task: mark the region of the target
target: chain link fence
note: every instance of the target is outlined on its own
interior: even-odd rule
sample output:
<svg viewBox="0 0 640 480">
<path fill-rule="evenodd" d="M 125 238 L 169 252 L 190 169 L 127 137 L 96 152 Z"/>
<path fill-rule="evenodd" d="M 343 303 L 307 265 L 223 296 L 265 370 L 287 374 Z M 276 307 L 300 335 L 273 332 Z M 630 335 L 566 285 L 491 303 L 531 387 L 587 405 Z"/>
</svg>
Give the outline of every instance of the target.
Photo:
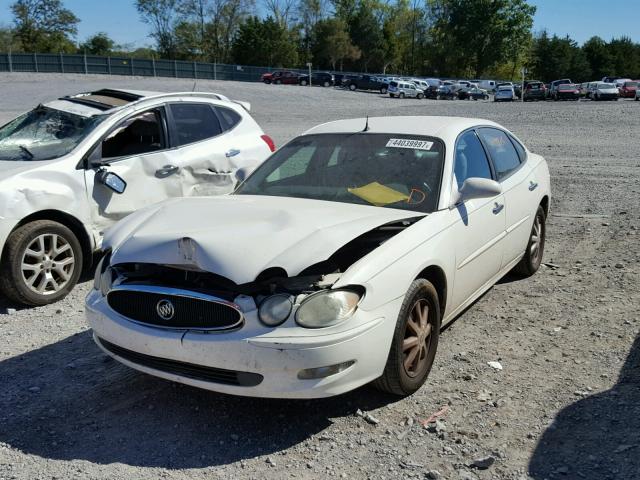
<svg viewBox="0 0 640 480">
<path fill-rule="evenodd" d="M 5 53 L 0 55 L 0 72 L 68 73 L 122 75 L 133 76 L 164 77 L 199 79 L 245 81 L 259 81 L 262 74 L 274 70 L 269 67 L 264 67 L 172 60 L 144 59 L 110 56 L 55 54 Z M 296 69 L 288 69 L 294 71 L 305 73 L 309 71 Z M 354 72 L 339 72 L 345 74 L 358 74 Z"/>
</svg>

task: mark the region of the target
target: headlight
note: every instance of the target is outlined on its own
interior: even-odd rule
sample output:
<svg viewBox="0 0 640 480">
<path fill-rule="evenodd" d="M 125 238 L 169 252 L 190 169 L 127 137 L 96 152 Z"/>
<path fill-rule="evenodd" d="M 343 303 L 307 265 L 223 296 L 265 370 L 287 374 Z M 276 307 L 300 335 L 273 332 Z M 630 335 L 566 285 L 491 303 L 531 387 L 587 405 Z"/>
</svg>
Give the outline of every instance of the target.
<svg viewBox="0 0 640 480">
<path fill-rule="evenodd" d="M 96 290 L 100 290 L 101 278 L 103 271 L 102 272 L 104 261 L 104 256 L 99 262 L 97 265 L 94 276 L 94 283 L 93 288 Z"/>
<path fill-rule="evenodd" d="M 355 311 L 361 296 L 356 292 L 348 290 L 327 290 L 310 296 L 302 302 L 296 313 L 296 322 L 300 325 L 307 328 L 318 328 L 331 326 L 341 322 L 351 317 Z"/>
<path fill-rule="evenodd" d="M 291 296 L 284 294 L 278 294 L 269 297 L 262 301 L 259 307 L 258 312 L 259 318 L 261 322 L 268 326 L 273 327 L 280 325 L 288 318 L 292 310 L 293 304 Z"/>
</svg>

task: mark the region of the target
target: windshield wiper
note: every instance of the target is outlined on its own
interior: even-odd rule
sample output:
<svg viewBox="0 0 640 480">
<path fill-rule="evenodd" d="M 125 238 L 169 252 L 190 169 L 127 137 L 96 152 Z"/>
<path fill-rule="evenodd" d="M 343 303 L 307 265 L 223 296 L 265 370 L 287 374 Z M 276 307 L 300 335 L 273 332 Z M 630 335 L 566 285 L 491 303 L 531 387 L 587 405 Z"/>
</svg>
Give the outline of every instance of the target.
<svg viewBox="0 0 640 480">
<path fill-rule="evenodd" d="M 26 147 L 22 145 L 19 145 L 20 150 L 27 155 L 28 155 L 29 159 L 31 160 L 35 157 L 33 153 Z"/>
</svg>

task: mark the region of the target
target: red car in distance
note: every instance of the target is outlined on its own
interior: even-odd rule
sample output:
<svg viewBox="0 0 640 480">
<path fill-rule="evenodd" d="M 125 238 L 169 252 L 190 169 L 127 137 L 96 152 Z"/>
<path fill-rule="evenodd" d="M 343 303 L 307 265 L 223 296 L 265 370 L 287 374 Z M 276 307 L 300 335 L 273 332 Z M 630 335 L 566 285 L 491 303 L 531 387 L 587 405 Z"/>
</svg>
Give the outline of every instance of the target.
<svg viewBox="0 0 640 480">
<path fill-rule="evenodd" d="M 619 89 L 619 96 L 622 98 L 636 98 L 636 91 L 640 84 L 640 80 L 636 80 L 632 81 L 628 81 L 623 84 Z"/>
<path fill-rule="evenodd" d="M 284 71 L 275 71 L 270 73 L 266 73 L 261 76 L 261 81 L 267 84 L 295 84 L 297 86 L 300 74 L 296 72 L 292 71 Z"/>
</svg>

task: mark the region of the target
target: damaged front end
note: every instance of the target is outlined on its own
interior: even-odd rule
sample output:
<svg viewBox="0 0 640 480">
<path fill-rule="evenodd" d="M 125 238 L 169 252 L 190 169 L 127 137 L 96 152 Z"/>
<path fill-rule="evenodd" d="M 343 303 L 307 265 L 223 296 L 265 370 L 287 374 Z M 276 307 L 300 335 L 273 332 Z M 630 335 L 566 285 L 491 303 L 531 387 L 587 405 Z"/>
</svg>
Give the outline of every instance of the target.
<svg viewBox="0 0 640 480">
<path fill-rule="evenodd" d="M 365 288 L 359 285 L 334 288 L 339 279 L 350 267 L 387 241 L 425 216 L 419 216 L 390 222 L 370 230 L 349 241 L 324 260 L 309 266 L 294 276 L 289 276 L 283 267 L 269 267 L 260 272 L 253 281 L 239 284 L 222 275 L 204 270 L 187 261 L 180 265 L 126 262 L 109 265 L 112 255 L 108 252 L 96 271 L 95 289 L 100 290 L 112 309 L 132 321 L 156 327 L 189 331 L 213 332 L 230 331 L 242 328 L 248 316 L 256 317 L 263 326 L 270 328 L 282 326 L 318 328 L 336 325 L 351 317 L 365 294 Z M 180 240 L 182 249 L 185 243 L 184 237 Z"/>
</svg>

